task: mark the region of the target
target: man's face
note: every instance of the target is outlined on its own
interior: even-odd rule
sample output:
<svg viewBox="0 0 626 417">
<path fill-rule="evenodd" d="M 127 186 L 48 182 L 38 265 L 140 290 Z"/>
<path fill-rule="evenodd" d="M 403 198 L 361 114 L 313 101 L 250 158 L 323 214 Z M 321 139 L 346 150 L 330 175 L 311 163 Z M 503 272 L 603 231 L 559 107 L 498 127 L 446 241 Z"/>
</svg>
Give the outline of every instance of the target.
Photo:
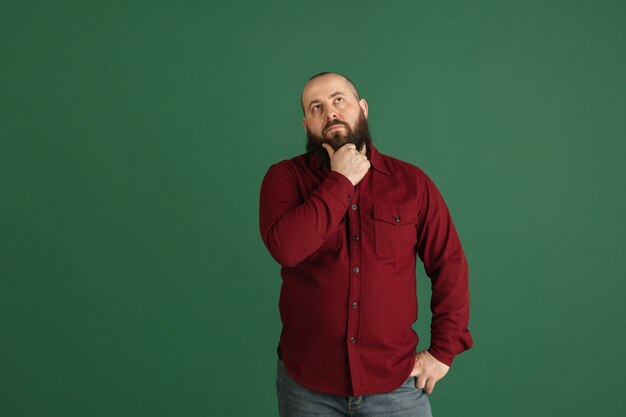
<svg viewBox="0 0 626 417">
<path fill-rule="evenodd" d="M 306 148 L 307 152 L 315 154 L 322 165 L 330 166 L 330 158 L 326 149 L 322 147 L 322 143 L 329 143 L 333 149 L 337 150 L 347 143 L 352 143 L 356 145 L 356 149 L 360 151 L 365 145 L 368 150 L 372 142 L 368 127 L 367 120 L 361 111 L 360 116 L 357 122 L 355 129 L 347 128 L 348 133 L 345 137 L 333 134 L 329 139 L 323 139 L 307 129 L 307 139 Z"/>
<path fill-rule="evenodd" d="M 346 143 L 351 133 L 357 130 L 357 125 L 361 117 L 367 118 L 368 111 L 366 101 L 362 99 L 358 100 L 356 91 L 346 79 L 336 74 L 327 74 L 308 81 L 302 93 L 302 104 L 304 108 L 304 114 L 303 125 L 309 138 L 320 138 L 324 142 L 328 142 L 336 149 Z"/>
</svg>

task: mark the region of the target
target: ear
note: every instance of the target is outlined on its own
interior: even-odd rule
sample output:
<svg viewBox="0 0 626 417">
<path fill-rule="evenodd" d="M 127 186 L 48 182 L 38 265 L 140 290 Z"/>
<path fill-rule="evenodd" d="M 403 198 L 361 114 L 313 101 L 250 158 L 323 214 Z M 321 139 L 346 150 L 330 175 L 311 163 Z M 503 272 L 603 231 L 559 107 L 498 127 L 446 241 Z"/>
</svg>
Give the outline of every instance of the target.
<svg viewBox="0 0 626 417">
<path fill-rule="evenodd" d="M 303 118 L 303 127 L 306 132 L 307 130 L 307 123 L 305 118 Z"/>
<path fill-rule="evenodd" d="M 368 118 L 368 107 L 367 103 L 365 99 L 360 99 L 359 102 L 359 104 L 363 112 L 366 119 Z"/>
</svg>

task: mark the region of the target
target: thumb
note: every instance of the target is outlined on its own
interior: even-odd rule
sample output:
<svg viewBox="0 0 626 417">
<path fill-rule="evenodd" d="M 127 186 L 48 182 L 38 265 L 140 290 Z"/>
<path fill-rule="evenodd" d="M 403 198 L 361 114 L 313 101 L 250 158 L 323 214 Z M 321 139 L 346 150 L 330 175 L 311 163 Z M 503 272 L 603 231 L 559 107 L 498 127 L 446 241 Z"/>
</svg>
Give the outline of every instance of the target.
<svg viewBox="0 0 626 417">
<path fill-rule="evenodd" d="M 363 144 L 362 147 L 362 149 L 360 151 L 361 154 L 366 155 L 367 149 L 367 145 Z"/>
<path fill-rule="evenodd" d="M 330 158 L 334 155 L 335 151 L 329 144 L 325 143 L 323 143 L 322 146 L 327 151 Z"/>
</svg>

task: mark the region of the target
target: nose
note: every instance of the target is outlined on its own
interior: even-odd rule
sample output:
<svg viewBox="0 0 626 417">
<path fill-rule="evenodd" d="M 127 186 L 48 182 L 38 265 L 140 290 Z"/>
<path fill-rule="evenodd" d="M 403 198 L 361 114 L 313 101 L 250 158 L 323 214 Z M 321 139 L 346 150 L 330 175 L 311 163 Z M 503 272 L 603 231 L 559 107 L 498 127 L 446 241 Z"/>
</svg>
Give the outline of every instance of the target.
<svg viewBox="0 0 626 417">
<path fill-rule="evenodd" d="M 326 114 L 326 120 L 329 121 L 337 118 L 338 117 L 336 111 L 333 109 L 329 109 Z"/>
</svg>

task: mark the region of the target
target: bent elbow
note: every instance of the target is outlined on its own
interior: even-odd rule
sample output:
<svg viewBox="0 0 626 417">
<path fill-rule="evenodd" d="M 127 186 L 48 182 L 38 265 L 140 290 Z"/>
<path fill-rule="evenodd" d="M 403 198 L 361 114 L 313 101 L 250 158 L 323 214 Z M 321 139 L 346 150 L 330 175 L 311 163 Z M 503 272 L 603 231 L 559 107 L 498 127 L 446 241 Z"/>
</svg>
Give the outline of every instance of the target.
<svg viewBox="0 0 626 417">
<path fill-rule="evenodd" d="M 265 242 L 266 247 L 268 251 L 274 260 L 279 264 L 284 267 L 290 268 L 296 266 L 301 263 L 303 259 L 294 251 L 293 247 L 278 244 L 274 239 L 268 238 Z"/>
<path fill-rule="evenodd" d="M 284 251 L 277 251 L 269 250 L 270 253 L 274 260 L 282 266 L 288 268 L 295 267 L 302 261 L 291 254 L 287 253 Z"/>
</svg>

